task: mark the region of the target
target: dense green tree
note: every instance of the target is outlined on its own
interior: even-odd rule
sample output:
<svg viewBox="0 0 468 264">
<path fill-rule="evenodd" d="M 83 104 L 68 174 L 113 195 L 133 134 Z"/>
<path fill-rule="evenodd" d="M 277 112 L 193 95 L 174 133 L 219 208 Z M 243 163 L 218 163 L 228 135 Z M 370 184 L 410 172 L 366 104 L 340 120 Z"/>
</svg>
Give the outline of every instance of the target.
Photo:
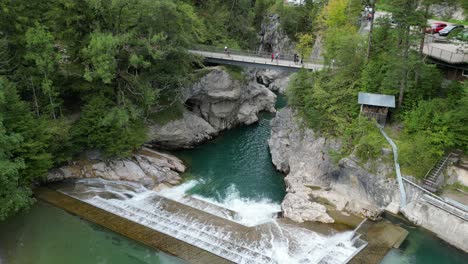
<svg viewBox="0 0 468 264">
<path fill-rule="evenodd" d="M 128 108 L 119 107 L 112 101 L 103 96 L 93 96 L 87 104 L 83 108 L 80 119 L 75 127 L 73 127 L 73 134 L 76 146 L 83 150 L 88 149 L 95 149 L 102 150 L 109 157 L 127 156 L 134 150 L 143 144 L 146 139 L 146 131 L 142 121 L 138 118 L 139 116 L 138 110 L 132 107 Z"/>
<path fill-rule="evenodd" d="M 19 157 L 17 157 L 13 154 L 14 150 L 18 148 L 22 139 L 20 135 L 12 133 L 7 133 L 3 123 L 4 114 L 0 111 L 0 187 L 0 221 L 5 219 L 8 216 L 29 205 L 31 202 L 30 196 L 31 192 L 29 188 L 20 184 L 20 170 L 24 169 L 25 165 L 23 160 Z M 0 83 L 0 104 L 4 104 L 5 95 L 4 95 L 2 87 Z"/>
</svg>

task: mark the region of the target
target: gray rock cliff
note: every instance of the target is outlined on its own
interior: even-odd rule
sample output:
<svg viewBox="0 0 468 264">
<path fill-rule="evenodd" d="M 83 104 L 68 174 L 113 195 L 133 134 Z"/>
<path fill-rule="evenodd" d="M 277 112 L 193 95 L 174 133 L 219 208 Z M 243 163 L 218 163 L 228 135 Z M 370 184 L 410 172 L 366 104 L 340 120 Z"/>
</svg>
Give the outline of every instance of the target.
<svg viewBox="0 0 468 264">
<path fill-rule="evenodd" d="M 207 122 L 202 118 L 187 110 L 184 110 L 183 118 L 172 121 L 164 125 L 150 125 L 148 130 L 149 138 L 156 139 L 151 143 L 156 146 L 169 149 L 174 148 L 189 148 L 211 138 L 217 133 L 217 130 L 215 129 Z"/>
<path fill-rule="evenodd" d="M 291 51 L 295 48 L 293 44 L 285 32 L 281 29 L 280 18 L 279 14 L 271 14 L 267 17 L 266 17 L 262 23 L 260 32 L 258 33 L 260 42 L 259 51 L 264 52 L 274 52 L 278 51 L 282 52 Z"/>
<path fill-rule="evenodd" d="M 183 148 L 188 148 L 207 140 L 221 131 L 242 124 L 248 125 L 258 121 L 258 112 L 265 111 L 275 112 L 276 95 L 263 85 L 257 83 L 256 79 L 246 74 L 246 81 L 234 79 L 223 67 L 211 67 L 207 74 L 202 77 L 195 83 L 183 91 L 183 95 L 185 103 L 189 109 L 185 111 L 182 119 L 173 121 L 162 126 L 154 125 L 150 126 L 149 131 L 149 136 L 153 145 L 170 149 Z"/>
<path fill-rule="evenodd" d="M 330 150 L 338 151 L 340 147 L 340 142 L 334 139 L 329 139 L 319 136 L 310 129 L 301 128 L 299 119 L 295 117 L 293 111 L 288 107 L 278 112 L 276 117 L 271 121 L 272 131 L 269 145 L 273 163 L 278 170 L 288 173 L 285 179 L 288 194 L 303 197 L 298 199 L 313 206 L 315 198 L 325 199 L 336 207 L 336 209 L 373 218 L 393 200 L 397 199 L 398 195 L 395 179 L 389 177 L 393 168 L 384 162 L 371 165 L 360 166 L 353 156 L 342 159 L 336 165 L 331 159 Z M 302 209 L 289 209 L 290 204 L 283 202 L 282 206 L 286 216 L 293 219 L 305 213 Z M 304 197 L 311 197 L 307 202 Z"/>
<path fill-rule="evenodd" d="M 281 71 L 265 69 L 257 69 L 259 70 L 254 70 L 252 74 L 254 75 L 258 83 L 262 84 L 267 87 L 272 91 L 277 92 L 284 94 L 288 86 L 291 79 L 291 73 L 286 71 Z"/>
<path fill-rule="evenodd" d="M 186 168 L 180 159 L 172 155 L 160 152 L 147 148 L 143 148 L 142 150 L 128 158 L 109 160 L 101 160 L 91 158 L 75 161 L 69 165 L 54 169 L 50 171 L 47 177 L 47 181 L 51 182 L 56 181 L 60 181 L 66 179 L 89 178 L 100 178 L 108 180 L 123 180 L 127 181 L 138 182 L 144 185 L 148 188 L 154 188 L 161 184 L 178 185 L 182 179 L 178 174 L 185 171 Z"/>
</svg>

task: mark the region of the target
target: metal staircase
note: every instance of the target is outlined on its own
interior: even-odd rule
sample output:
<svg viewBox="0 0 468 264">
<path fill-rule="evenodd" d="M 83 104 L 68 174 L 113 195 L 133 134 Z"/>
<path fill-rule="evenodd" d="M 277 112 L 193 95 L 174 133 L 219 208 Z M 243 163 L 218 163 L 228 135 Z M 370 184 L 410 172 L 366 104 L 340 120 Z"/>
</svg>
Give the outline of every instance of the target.
<svg viewBox="0 0 468 264">
<path fill-rule="evenodd" d="M 451 153 L 441 158 L 431 170 L 429 170 L 425 177 L 424 176 L 422 187 L 427 190 L 433 193 L 438 192 L 439 188 L 443 183 L 444 178 L 442 174 L 449 162 L 451 157 L 455 155 L 457 155 L 453 153 Z"/>
</svg>

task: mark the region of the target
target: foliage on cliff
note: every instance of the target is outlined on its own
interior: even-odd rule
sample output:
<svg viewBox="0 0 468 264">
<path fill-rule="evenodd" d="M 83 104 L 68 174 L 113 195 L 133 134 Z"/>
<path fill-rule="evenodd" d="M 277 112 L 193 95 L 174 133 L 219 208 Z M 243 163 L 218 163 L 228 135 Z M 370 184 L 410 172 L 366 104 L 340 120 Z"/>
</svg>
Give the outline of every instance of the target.
<svg viewBox="0 0 468 264">
<path fill-rule="evenodd" d="M 30 204 L 30 186 L 44 176 L 51 167 L 70 160 L 74 156 L 87 149 L 98 149 L 110 157 L 128 155 L 146 140 L 144 123 L 149 114 L 158 115 L 157 111 L 178 100 L 180 88 L 189 81 L 186 77 L 198 62 L 186 50 L 193 43 L 204 39 L 204 25 L 193 6 L 183 1 L 155 0 L 14 0 L 0 1 L 0 181 L 0 219 Z"/>
<path fill-rule="evenodd" d="M 425 28 L 426 10 L 411 9 L 412 2 L 408 0 L 398 0 L 393 3 L 394 17 L 400 24 L 394 29 L 388 19 L 377 20 L 370 39 L 358 33 L 352 17 L 359 19 L 356 6 L 361 7 L 360 3 L 352 0 L 330 0 L 321 13 L 317 21 L 323 30 L 325 58 L 330 67 L 321 72 L 313 73 L 302 71 L 294 77 L 287 92 L 289 102 L 306 121 L 309 126 L 325 134 L 341 137 L 345 142 L 343 151 L 347 153 L 355 149 L 361 158 L 368 159 L 375 158 L 385 141 L 375 140 L 376 130 L 365 125 L 359 117 L 359 107 L 357 97 L 359 91 L 395 95 L 399 106 L 391 114 L 391 121 L 395 124 L 400 123 L 403 127 L 402 133 L 397 134 L 402 167 L 404 171 L 415 176 L 424 176 L 425 172 L 448 148 L 461 148 L 467 151 L 468 137 L 468 129 L 466 125 L 468 116 L 467 93 L 467 83 L 454 82 L 450 85 L 443 84 L 443 77 L 435 65 L 426 62 L 418 49 L 412 49 L 419 46 L 421 39 L 420 34 L 411 32 L 410 27 L 418 28 L 419 33 Z"/>
<path fill-rule="evenodd" d="M 180 89 L 192 81 L 191 75 L 201 62 L 186 50 L 196 43 L 220 46 L 254 48 L 258 41 L 257 35 L 266 14 L 282 11 L 282 26 L 293 36 L 312 27 L 310 17 L 317 6 L 310 1 L 304 6 L 283 6 L 283 1 L 267 0 L 241 0 L 237 1 L 205 0 L 0 0 L 0 135 L 0 219 L 23 208 L 31 202 L 29 190 L 32 184 L 41 180 L 50 168 L 66 162 L 87 149 L 99 149 L 108 157 L 127 156 L 146 140 L 145 121 L 167 122 L 170 118 L 181 115 Z"/>
</svg>

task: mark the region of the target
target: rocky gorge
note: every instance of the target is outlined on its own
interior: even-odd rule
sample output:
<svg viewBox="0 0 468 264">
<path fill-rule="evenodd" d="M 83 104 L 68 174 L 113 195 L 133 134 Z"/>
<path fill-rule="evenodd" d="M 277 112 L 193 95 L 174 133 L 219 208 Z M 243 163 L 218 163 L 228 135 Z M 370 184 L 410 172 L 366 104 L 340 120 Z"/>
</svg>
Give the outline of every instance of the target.
<svg viewBox="0 0 468 264">
<path fill-rule="evenodd" d="M 280 205 L 284 216 L 296 222 L 312 222 L 332 223 L 336 221 L 330 211 L 337 211 L 345 215 L 357 215 L 373 219 L 377 218 L 385 208 L 399 203 L 398 185 L 393 175 L 392 155 L 390 149 L 382 149 L 381 158 L 376 161 L 364 163 L 352 154 L 347 157 L 337 158 L 334 154 L 341 149 L 341 140 L 323 136 L 305 127 L 291 108 L 287 107 L 276 112 L 276 117 L 270 122 L 271 134 L 268 143 L 272 161 L 277 170 L 285 173 L 286 195 Z M 241 125 L 249 125 L 258 121 L 258 114 L 262 111 L 275 112 L 276 95 L 271 90 L 284 93 L 291 75 L 276 71 L 251 69 L 243 73 L 244 79 L 235 78 L 224 67 L 213 67 L 183 93 L 186 107 L 181 118 L 162 125 L 151 125 L 149 131 L 150 140 L 147 145 L 152 148 L 175 149 L 191 148 L 218 135 L 222 131 Z M 101 178 L 109 180 L 123 180 L 141 183 L 151 189 L 158 190 L 177 185 L 182 181 L 181 174 L 187 169 L 182 161 L 175 156 L 145 147 L 128 158 L 115 160 L 106 160 L 91 151 L 83 160 L 72 162 L 68 165 L 49 172 L 48 181 L 54 181 L 76 178 Z M 408 188 L 409 204 L 402 212 L 410 221 L 433 232 L 446 241 L 466 251 L 466 244 L 467 231 L 466 222 L 425 203 L 422 199 L 423 194 L 414 188 Z M 450 229 L 438 223 L 441 216 Z"/>
<path fill-rule="evenodd" d="M 299 118 L 295 117 L 293 110 L 289 108 L 285 108 L 277 113 L 276 118 L 271 121 L 272 133 L 269 143 L 272 160 L 277 169 L 287 174 L 285 180 L 287 188 L 287 194 L 282 206 L 286 216 L 300 221 L 321 221 L 320 217 L 310 217 L 311 212 L 316 211 L 318 201 L 325 200 L 338 210 L 360 215 L 374 219 L 380 212 L 380 208 L 385 207 L 398 197 L 396 182 L 390 177 L 393 167 L 387 162 L 378 162 L 361 165 L 356 157 L 352 155 L 335 162 L 330 153 L 339 151 L 341 146 L 339 140 L 318 135 L 313 130 L 301 127 Z M 328 217 L 322 212 L 325 222 L 331 222 Z"/>
<path fill-rule="evenodd" d="M 262 111 L 275 112 L 276 95 L 271 91 L 284 91 L 290 75 L 276 71 L 252 69 L 241 74 L 242 78 L 235 78 L 224 67 L 212 67 L 204 70 L 208 72 L 191 86 L 183 91 L 183 100 L 186 107 L 184 111 L 183 118 L 175 120 L 163 125 L 155 124 L 149 126 L 149 132 L 150 144 L 158 148 L 172 149 L 189 148 L 211 138 L 224 130 L 240 125 L 249 125 L 258 121 L 258 113 Z"/>
<path fill-rule="evenodd" d="M 277 169 L 287 174 L 285 180 L 287 193 L 282 205 L 284 216 L 298 222 L 309 221 L 317 221 L 327 223 L 335 221 L 328 213 L 329 210 L 336 210 L 349 214 L 354 214 L 373 219 L 377 217 L 386 208 L 394 213 L 400 212 L 410 221 L 433 232 L 438 236 L 453 245 L 468 252 L 468 223 L 463 219 L 427 202 L 424 192 L 412 184 L 405 183 L 407 202 L 403 208 L 399 209 L 400 199 L 397 182 L 393 175 L 393 166 L 389 161 L 391 153 L 388 149 L 382 149 L 382 155 L 378 160 L 364 163 L 352 154 L 347 157 L 337 158 L 332 155 L 341 148 L 341 142 L 336 139 L 322 136 L 312 130 L 301 125 L 301 119 L 297 117 L 292 109 L 286 108 L 279 111 L 271 122 L 272 135 L 269 141 L 269 145 L 273 163 Z"/>
<path fill-rule="evenodd" d="M 182 179 L 179 174 L 185 172 L 185 166 L 181 160 L 170 154 L 155 149 L 164 149 L 168 150 L 191 148 L 218 135 L 221 131 L 229 129 L 239 125 L 249 125 L 258 121 L 258 114 L 262 111 L 275 112 L 276 95 L 272 91 L 283 91 L 289 78 L 289 74 L 276 71 L 251 69 L 241 73 L 236 77 L 225 68 L 218 66 L 203 69 L 203 74 L 200 79 L 182 91 L 184 106 L 182 117 L 171 121 L 163 125 L 149 123 L 148 128 L 148 141 L 146 145 L 128 158 L 116 159 L 105 159 L 98 150 L 89 151 L 79 159 L 59 168 L 50 171 L 46 179 L 49 182 L 58 181 L 66 179 L 89 178 L 100 178 L 108 180 L 122 180 L 143 183 L 147 188 L 156 189 L 179 184 Z"/>
</svg>

